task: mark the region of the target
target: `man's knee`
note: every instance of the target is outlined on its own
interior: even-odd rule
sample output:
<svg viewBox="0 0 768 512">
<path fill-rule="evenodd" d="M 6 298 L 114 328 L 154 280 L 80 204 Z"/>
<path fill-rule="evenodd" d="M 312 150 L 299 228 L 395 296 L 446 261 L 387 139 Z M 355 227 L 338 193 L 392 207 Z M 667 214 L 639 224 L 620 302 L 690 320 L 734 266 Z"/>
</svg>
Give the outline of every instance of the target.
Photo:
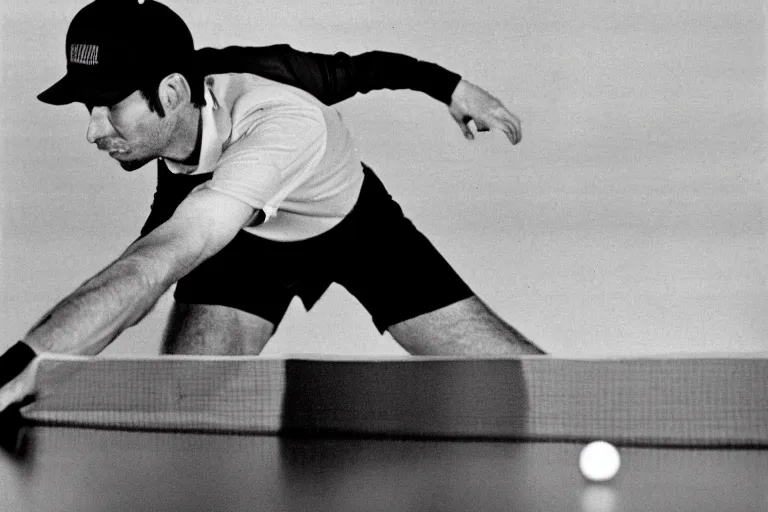
<svg viewBox="0 0 768 512">
<path fill-rule="evenodd" d="M 188 304 L 175 302 L 169 317 L 162 345 L 162 351 L 166 354 L 211 355 L 255 355 L 259 354 L 274 332 L 276 326 L 271 322 L 255 315 L 224 306 L 199 304 Z"/>
</svg>

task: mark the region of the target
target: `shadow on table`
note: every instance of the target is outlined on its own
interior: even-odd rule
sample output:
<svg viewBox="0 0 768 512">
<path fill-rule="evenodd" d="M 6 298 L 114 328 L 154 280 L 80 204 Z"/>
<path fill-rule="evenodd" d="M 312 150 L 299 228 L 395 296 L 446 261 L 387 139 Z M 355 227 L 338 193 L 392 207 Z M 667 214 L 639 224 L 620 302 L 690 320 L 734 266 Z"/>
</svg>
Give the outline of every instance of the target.
<svg viewBox="0 0 768 512">
<path fill-rule="evenodd" d="M 523 439 L 527 423 L 528 407 L 522 364 L 516 360 L 421 360 L 415 359 L 380 362 L 342 361 L 287 361 L 281 437 L 279 443 L 280 480 L 285 484 L 285 499 L 295 510 L 401 510 L 501 510 L 507 508 L 508 492 L 491 492 L 489 496 L 478 496 L 476 482 L 491 479 L 498 484 L 509 469 L 510 444 L 501 445 L 508 457 L 499 457 L 496 448 L 485 443 L 454 443 L 450 440 Z M 486 469 L 495 474 L 484 475 Z"/>
<path fill-rule="evenodd" d="M 528 407 L 524 376 L 521 361 L 512 359 L 422 360 L 415 358 L 411 360 L 375 361 L 332 361 L 290 360 L 286 362 L 286 386 L 282 418 L 282 434 L 352 434 L 368 436 L 447 438 L 522 439 L 527 423 Z"/>
</svg>

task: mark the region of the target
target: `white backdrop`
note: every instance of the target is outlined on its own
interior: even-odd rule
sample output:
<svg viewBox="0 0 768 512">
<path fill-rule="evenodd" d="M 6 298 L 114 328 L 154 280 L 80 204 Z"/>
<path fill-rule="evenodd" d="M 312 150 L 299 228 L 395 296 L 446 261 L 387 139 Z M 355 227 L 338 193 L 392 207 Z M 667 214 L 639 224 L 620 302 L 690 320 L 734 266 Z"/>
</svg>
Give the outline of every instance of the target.
<svg viewBox="0 0 768 512">
<path fill-rule="evenodd" d="M 399 52 L 441 64 L 491 91 L 524 121 L 523 143 L 513 148 L 501 134 L 488 134 L 471 143 L 464 140 L 443 106 L 422 94 L 386 91 L 357 97 L 339 107 L 365 157 L 414 220 L 483 299 L 501 315 L 554 355 L 578 355 L 765 350 L 768 331 L 766 268 L 768 196 L 766 188 L 766 25 L 761 1 L 647 0 L 615 3 L 611 0 L 434 2 L 326 0 L 167 1 L 188 22 L 199 46 L 290 44 L 305 51 L 357 53 L 377 49 Z M 52 107 L 38 102 L 34 96 L 65 73 L 64 40 L 68 23 L 84 2 L 68 0 L 9 0 L 2 3 L 2 196 L 0 349 L 18 339 L 55 302 L 118 255 L 137 234 L 150 205 L 154 184 L 154 165 L 129 175 L 85 141 L 87 114 L 83 106 Z M 365 311 L 342 288 L 333 288 L 309 314 L 295 302 L 266 353 L 392 354 L 401 350 L 388 336 L 378 336 Z M 108 353 L 155 354 L 170 299 L 166 295 L 151 318 L 118 338 Z"/>
</svg>

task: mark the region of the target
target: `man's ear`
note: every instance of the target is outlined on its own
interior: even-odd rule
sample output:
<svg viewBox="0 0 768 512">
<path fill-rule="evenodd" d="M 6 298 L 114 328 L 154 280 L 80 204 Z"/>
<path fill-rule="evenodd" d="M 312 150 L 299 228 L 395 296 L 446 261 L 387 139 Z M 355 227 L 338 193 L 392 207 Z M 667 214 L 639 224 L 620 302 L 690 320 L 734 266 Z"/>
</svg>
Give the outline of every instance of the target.
<svg viewBox="0 0 768 512">
<path fill-rule="evenodd" d="M 172 111 L 181 106 L 185 105 L 191 101 L 191 90 L 187 81 L 184 76 L 178 73 L 174 73 L 165 77 L 161 82 L 159 86 L 158 95 L 160 101 L 163 107 L 166 112 Z"/>
</svg>

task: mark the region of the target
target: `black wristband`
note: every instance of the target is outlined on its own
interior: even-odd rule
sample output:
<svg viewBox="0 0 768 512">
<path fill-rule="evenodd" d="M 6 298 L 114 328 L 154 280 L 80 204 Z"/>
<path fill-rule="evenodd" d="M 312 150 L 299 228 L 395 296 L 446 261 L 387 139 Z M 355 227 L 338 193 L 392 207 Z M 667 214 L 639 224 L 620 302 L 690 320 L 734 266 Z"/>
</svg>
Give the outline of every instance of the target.
<svg viewBox="0 0 768 512">
<path fill-rule="evenodd" d="M 37 354 L 30 346 L 23 342 L 19 341 L 0 356 L 0 387 L 4 386 L 24 371 L 27 367 L 35 358 Z"/>
</svg>

